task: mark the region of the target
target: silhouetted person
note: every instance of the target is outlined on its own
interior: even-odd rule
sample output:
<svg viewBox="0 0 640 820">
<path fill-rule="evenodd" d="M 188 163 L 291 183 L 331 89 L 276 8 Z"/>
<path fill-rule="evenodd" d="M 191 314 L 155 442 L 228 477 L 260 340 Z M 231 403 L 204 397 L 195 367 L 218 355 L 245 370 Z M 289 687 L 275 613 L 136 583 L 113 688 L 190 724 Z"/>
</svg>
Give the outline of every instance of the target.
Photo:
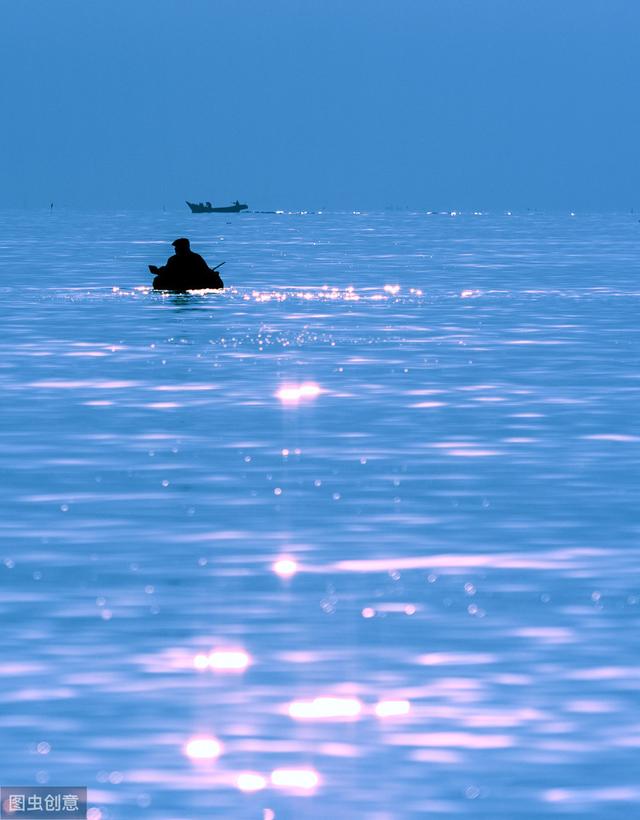
<svg viewBox="0 0 640 820">
<path fill-rule="evenodd" d="M 202 289 L 222 289 L 224 285 L 217 270 L 209 268 L 202 256 L 191 251 L 189 240 L 185 238 L 178 238 L 172 244 L 175 249 L 175 255 L 168 259 L 166 265 L 160 268 L 149 264 L 149 270 L 156 275 L 153 282 L 154 289 L 163 290 L 182 291 Z"/>
</svg>

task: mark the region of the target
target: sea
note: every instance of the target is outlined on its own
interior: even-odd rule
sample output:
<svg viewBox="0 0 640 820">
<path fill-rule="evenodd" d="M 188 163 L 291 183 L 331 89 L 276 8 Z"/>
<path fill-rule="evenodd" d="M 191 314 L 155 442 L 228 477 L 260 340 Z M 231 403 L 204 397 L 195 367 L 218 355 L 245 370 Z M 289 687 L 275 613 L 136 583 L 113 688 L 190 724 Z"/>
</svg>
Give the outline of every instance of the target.
<svg viewBox="0 0 640 820">
<path fill-rule="evenodd" d="M 1 545 L 0 550 L 0 770 L 3 787 L 88 788 L 88 820 L 414 820 L 428 818 L 628 820 L 640 816 L 640 423 L 640 225 L 634 213 L 294 212 L 194 215 L 178 212 L 84 212 L 57 209 L 0 212 Z M 222 272 L 225 290 L 178 295 L 152 292 L 148 264 L 163 265 L 180 235 Z"/>
</svg>

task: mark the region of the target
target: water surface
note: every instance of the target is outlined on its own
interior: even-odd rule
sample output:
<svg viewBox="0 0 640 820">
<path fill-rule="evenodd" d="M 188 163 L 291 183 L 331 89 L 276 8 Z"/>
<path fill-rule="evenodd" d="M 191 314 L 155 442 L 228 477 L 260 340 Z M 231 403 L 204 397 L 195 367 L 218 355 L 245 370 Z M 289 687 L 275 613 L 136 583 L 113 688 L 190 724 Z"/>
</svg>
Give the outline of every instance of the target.
<svg viewBox="0 0 640 820">
<path fill-rule="evenodd" d="M 2 783 L 87 784 L 93 820 L 236 818 L 394 820 L 433 817 L 531 819 L 572 816 L 602 820 L 633 817 L 640 797 L 638 758 L 639 485 L 638 370 L 638 223 L 631 215 L 244 214 L 232 217 L 134 213 L 2 213 L 0 223 L 2 278 L 0 385 L 4 399 L 0 462 L 3 481 L 0 560 Z M 180 234 L 212 264 L 224 260 L 225 292 L 173 297 L 149 292 L 148 263 L 162 264 Z"/>
</svg>

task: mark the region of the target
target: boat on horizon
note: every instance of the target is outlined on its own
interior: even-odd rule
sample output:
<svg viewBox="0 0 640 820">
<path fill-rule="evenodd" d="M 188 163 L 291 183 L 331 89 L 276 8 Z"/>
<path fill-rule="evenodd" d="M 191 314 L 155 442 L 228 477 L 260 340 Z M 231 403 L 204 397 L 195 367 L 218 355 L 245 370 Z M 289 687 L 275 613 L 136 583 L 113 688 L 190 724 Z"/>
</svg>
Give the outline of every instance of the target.
<svg viewBox="0 0 640 820">
<path fill-rule="evenodd" d="M 194 203 L 187 201 L 186 202 L 192 213 L 238 213 L 248 208 L 247 204 L 241 204 L 237 199 L 234 204 L 229 206 L 214 207 L 210 202 L 201 203 Z"/>
</svg>

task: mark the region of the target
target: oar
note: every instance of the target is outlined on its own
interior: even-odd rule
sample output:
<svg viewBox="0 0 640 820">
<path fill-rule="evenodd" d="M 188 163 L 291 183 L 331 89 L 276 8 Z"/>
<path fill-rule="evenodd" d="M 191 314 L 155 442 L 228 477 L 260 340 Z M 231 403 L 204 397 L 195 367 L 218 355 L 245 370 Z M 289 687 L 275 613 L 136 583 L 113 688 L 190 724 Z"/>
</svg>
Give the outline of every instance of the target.
<svg viewBox="0 0 640 820">
<path fill-rule="evenodd" d="M 223 261 L 216 266 L 211 269 L 211 270 L 215 272 L 227 262 Z"/>
</svg>

